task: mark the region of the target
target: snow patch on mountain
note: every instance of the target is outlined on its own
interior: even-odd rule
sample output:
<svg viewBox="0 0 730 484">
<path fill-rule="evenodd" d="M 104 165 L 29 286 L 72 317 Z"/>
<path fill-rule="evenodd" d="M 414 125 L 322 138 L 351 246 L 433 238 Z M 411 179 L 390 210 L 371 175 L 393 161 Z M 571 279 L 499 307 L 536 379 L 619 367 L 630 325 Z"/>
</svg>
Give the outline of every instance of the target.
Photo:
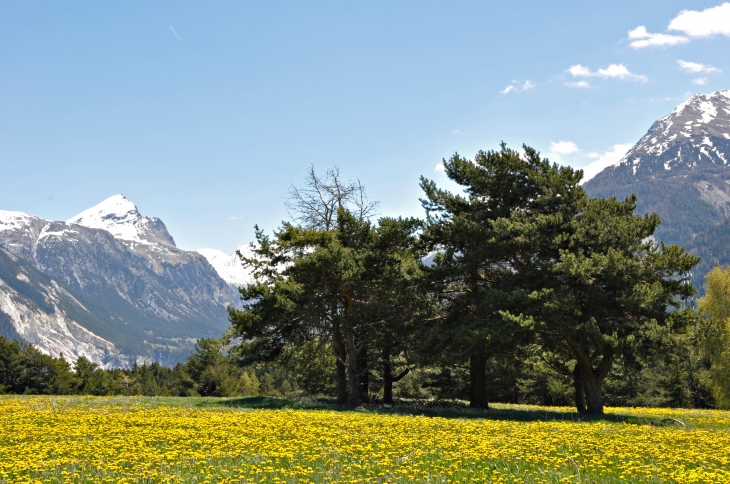
<svg viewBox="0 0 730 484">
<path fill-rule="evenodd" d="M 21 212 L 0 210 L 0 232 L 20 229 L 28 226 L 31 221 L 39 218 L 32 215 Z"/>
<path fill-rule="evenodd" d="M 228 254 L 216 249 L 204 248 L 197 251 L 204 256 L 222 279 L 228 284 L 240 287 L 253 283 L 254 279 L 250 271 L 244 267 L 236 252 L 232 254 Z M 246 256 L 251 255 L 250 246 L 240 246 L 236 249 Z"/>
</svg>

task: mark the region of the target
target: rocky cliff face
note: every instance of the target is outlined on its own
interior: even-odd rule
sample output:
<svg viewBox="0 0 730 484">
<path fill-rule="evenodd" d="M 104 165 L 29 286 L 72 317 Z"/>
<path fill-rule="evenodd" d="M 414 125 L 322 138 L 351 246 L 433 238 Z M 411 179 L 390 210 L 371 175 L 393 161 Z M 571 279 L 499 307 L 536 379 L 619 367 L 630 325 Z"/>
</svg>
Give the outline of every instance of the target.
<svg viewBox="0 0 730 484">
<path fill-rule="evenodd" d="M 663 221 L 656 233 L 656 239 L 681 245 L 699 255 L 702 259 L 693 275 L 693 283 L 699 287 L 704 283 L 704 275 L 713 265 L 730 263 L 730 144 L 730 91 L 725 90 L 706 94 L 698 94 L 680 105 L 671 113 L 654 123 L 646 134 L 616 165 L 609 167 L 583 185 L 589 196 L 612 196 L 623 197 L 638 194 L 638 212 L 657 212 Z"/>
<path fill-rule="evenodd" d="M 76 321 L 86 322 L 86 326 L 95 326 L 95 316 L 76 298 L 56 281 L 41 273 L 18 257 L 0 249 L 0 334 L 10 339 L 21 339 L 43 349 L 47 353 L 73 360 L 82 355 L 106 368 L 129 366 L 136 358 L 131 355 L 125 355 L 111 342 L 98 336 Z"/>
<path fill-rule="evenodd" d="M 76 322 L 100 338 L 112 343 L 120 353 L 168 363 L 182 360 L 191 347 L 195 338 L 220 336 L 227 326 L 226 306 L 237 301 L 235 290 L 223 280 L 202 255 L 178 249 L 160 219 L 142 217 L 132 203 L 119 194 L 65 222 L 48 221 L 25 213 L 0 211 L 0 247 L 54 281 L 86 306 L 95 318 Z M 52 345 L 37 343 L 41 349 L 52 354 L 56 351 Z"/>
</svg>

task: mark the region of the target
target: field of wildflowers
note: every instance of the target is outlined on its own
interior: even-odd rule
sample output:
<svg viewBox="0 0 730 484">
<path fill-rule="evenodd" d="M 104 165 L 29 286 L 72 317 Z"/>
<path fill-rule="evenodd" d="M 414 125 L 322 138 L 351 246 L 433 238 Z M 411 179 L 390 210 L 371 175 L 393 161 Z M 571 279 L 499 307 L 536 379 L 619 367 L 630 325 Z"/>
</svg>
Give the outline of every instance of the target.
<svg viewBox="0 0 730 484">
<path fill-rule="evenodd" d="M 730 412 L 692 410 L 611 408 L 606 419 L 583 422 L 569 417 L 570 409 L 500 405 L 490 415 L 463 412 L 462 419 L 353 411 L 231 408 L 212 403 L 212 399 L 164 399 L 137 397 L 22 397 L 4 396 L 0 398 L 0 482 L 186 482 L 195 483 L 276 482 L 551 482 L 617 483 L 622 482 L 730 482 Z M 686 426 L 665 419 L 680 419 Z"/>
</svg>

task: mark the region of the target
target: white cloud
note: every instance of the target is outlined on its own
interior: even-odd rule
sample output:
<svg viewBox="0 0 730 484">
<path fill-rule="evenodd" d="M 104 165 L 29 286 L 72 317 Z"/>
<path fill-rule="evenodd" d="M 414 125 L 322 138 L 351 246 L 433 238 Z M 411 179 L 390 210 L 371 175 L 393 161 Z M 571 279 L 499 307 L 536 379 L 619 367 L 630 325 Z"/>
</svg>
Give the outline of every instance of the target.
<svg viewBox="0 0 730 484">
<path fill-rule="evenodd" d="M 588 68 L 579 64 L 578 64 L 566 69 L 573 77 L 599 77 L 603 78 L 630 79 L 645 82 L 649 80 L 646 76 L 633 73 L 629 71 L 627 67 L 622 64 L 612 64 L 605 68 L 601 68 L 596 71 L 592 71 Z"/>
<path fill-rule="evenodd" d="M 581 151 L 574 142 L 570 141 L 560 141 L 558 142 L 551 142 L 550 147 L 550 152 L 561 155 L 567 155 Z"/>
<path fill-rule="evenodd" d="M 242 220 L 245 218 L 242 216 L 230 216 L 232 217 L 227 217 L 227 220 Z"/>
<path fill-rule="evenodd" d="M 434 172 L 438 172 L 445 171 L 445 168 L 443 163 L 438 163 L 435 167 Z"/>
<path fill-rule="evenodd" d="M 726 2 L 720 5 L 700 11 L 690 10 L 683 10 L 668 24 L 668 30 L 680 32 L 685 35 L 676 35 L 661 33 L 649 33 L 643 24 L 628 32 L 631 47 L 638 49 L 654 46 L 672 46 L 687 43 L 692 38 L 710 37 L 716 35 L 723 35 L 730 36 L 730 2 Z"/>
<path fill-rule="evenodd" d="M 451 131 L 451 134 L 459 134 L 461 133 L 459 129 L 455 129 Z"/>
<path fill-rule="evenodd" d="M 633 144 L 616 144 L 608 151 L 601 153 L 593 153 L 589 154 L 589 157 L 597 159 L 586 166 L 581 168 L 584 172 L 584 177 L 580 184 L 584 183 L 595 176 L 607 167 L 612 165 L 620 161 Z"/>
<path fill-rule="evenodd" d="M 704 77 L 705 78 L 697 78 L 692 80 L 693 83 L 699 85 L 706 85 L 708 81 L 708 78 Z"/>
<path fill-rule="evenodd" d="M 528 80 L 522 81 L 513 80 L 510 85 L 509 85 L 499 93 L 503 94 L 507 94 L 511 92 L 516 92 L 525 91 L 533 89 L 535 85 L 532 81 Z"/>
<path fill-rule="evenodd" d="M 622 64 L 611 64 L 608 68 L 604 69 L 599 69 L 595 75 L 605 78 L 617 78 L 622 79 L 629 78 L 645 82 L 649 79 L 645 76 L 632 73 Z"/>
<path fill-rule="evenodd" d="M 590 84 L 586 81 L 578 81 L 576 82 L 571 82 L 564 84 L 567 86 L 573 88 L 586 88 L 590 87 Z"/>
<path fill-rule="evenodd" d="M 730 2 L 726 2 L 721 5 L 700 11 L 684 10 L 669 23 L 668 30 L 680 31 L 691 37 L 707 37 L 715 35 L 725 35 L 730 36 Z"/>
<path fill-rule="evenodd" d="M 653 33 L 649 33 L 646 29 L 646 27 L 642 25 L 628 32 L 628 37 L 631 41 L 630 46 L 635 49 L 639 49 L 651 46 L 665 46 L 683 44 L 690 40 L 686 37 L 667 34 Z"/>
<path fill-rule="evenodd" d="M 572 66 L 567 70 L 572 76 L 577 77 L 587 77 L 593 75 L 590 70 L 586 67 L 579 64 Z"/>
<path fill-rule="evenodd" d="M 681 60 L 676 61 L 680 67 L 684 70 L 691 73 L 719 73 L 722 71 L 714 66 L 708 65 L 692 62 Z"/>
</svg>

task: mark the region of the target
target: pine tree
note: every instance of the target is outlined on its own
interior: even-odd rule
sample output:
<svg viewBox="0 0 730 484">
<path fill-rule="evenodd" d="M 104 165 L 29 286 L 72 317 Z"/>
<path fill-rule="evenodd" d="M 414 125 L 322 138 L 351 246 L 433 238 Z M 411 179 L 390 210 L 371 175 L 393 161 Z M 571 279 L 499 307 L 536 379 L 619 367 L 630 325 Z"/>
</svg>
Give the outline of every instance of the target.
<svg viewBox="0 0 730 484">
<path fill-rule="evenodd" d="M 636 199 L 588 199 L 579 184 L 583 173 L 542 160 L 535 150 L 524 145 L 524 155 L 502 145 L 501 151 L 479 152 L 472 161 L 455 155 L 443 164 L 448 177 L 463 186 L 464 196 L 438 189 L 433 181 L 421 180 L 427 198 L 423 204 L 429 214 L 428 235 L 432 248 L 440 251 L 431 274 L 446 309 L 435 334 L 447 361 L 468 354 L 470 373 L 470 405 L 487 407 L 485 372 L 488 358 L 534 342 L 566 362 L 574 360 L 576 406 L 580 412 L 603 413 L 601 386 L 618 354 L 647 351 L 675 332 L 683 331 L 692 316 L 689 310 L 672 311 L 695 292 L 682 278 L 698 261 L 676 246 L 655 245 L 651 238 L 659 222 L 658 215 L 635 216 Z"/>
</svg>

